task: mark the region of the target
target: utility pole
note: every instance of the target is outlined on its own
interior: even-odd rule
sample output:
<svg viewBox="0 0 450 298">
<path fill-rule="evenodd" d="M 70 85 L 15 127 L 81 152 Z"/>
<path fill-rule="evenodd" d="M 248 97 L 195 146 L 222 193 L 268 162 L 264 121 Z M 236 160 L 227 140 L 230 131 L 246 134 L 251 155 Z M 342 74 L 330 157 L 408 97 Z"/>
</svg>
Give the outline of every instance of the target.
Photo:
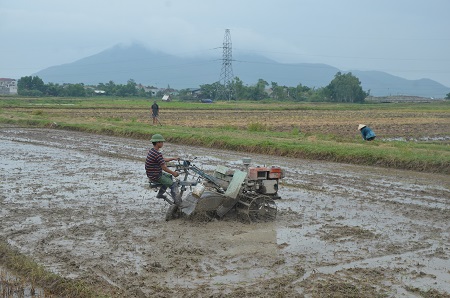
<svg viewBox="0 0 450 298">
<path fill-rule="evenodd" d="M 219 93 L 219 98 L 224 99 L 230 100 L 234 98 L 235 94 L 234 88 L 232 82 L 234 78 L 232 67 L 232 44 L 231 40 L 230 29 L 226 29 L 223 44 L 223 50 L 222 67 L 220 77 L 220 83 L 222 84 L 221 89 Z"/>
</svg>

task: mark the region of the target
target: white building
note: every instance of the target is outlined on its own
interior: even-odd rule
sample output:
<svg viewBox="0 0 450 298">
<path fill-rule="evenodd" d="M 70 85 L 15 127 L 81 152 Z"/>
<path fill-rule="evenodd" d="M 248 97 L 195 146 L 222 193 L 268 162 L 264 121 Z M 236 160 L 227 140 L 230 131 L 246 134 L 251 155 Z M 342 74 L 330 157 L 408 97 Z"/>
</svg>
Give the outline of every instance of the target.
<svg viewBox="0 0 450 298">
<path fill-rule="evenodd" d="M 4 78 L 0 78 L 0 94 L 5 94 L 10 95 L 8 94 L 14 95 L 12 94 L 17 94 L 17 81 L 14 79 Z"/>
</svg>

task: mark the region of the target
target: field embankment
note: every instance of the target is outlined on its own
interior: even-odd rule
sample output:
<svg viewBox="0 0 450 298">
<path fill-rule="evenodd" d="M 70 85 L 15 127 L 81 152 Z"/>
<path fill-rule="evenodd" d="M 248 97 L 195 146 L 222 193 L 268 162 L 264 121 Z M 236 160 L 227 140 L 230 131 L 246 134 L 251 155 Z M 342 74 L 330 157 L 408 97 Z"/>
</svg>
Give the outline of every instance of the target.
<svg viewBox="0 0 450 298">
<path fill-rule="evenodd" d="M 0 122 L 20 125 L 84 131 L 102 134 L 125 136 L 135 138 L 148 138 L 155 133 L 162 133 L 167 140 L 174 143 L 273 155 L 387 167 L 450 174 L 450 102 L 420 103 L 360 104 L 244 102 L 220 102 L 212 104 L 170 102 L 159 102 L 160 110 L 159 125 L 151 125 L 150 106 L 154 100 L 138 99 L 55 99 L 2 98 L 0 102 Z M 373 142 L 364 142 L 356 128 L 359 123 L 367 124 L 375 130 L 378 138 Z"/>
</svg>

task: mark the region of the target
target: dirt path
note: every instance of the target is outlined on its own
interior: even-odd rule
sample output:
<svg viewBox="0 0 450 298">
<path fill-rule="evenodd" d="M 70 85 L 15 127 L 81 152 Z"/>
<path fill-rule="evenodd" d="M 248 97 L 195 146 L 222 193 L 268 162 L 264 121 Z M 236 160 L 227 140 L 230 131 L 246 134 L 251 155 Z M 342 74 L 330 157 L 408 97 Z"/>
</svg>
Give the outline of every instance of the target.
<svg viewBox="0 0 450 298">
<path fill-rule="evenodd" d="M 101 279 L 120 289 L 129 297 L 247 297 L 269 297 L 372 296 L 418 297 L 425 292 L 450 298 L 450 176 L 256 155 L 249 156 L 234 152 L 179 146 L 169 143 L 164 146 L 164 156 L 198 157 L 197 164 L 207 171 L 220 164 L 239 169 L 242 157 L 251 157 L 255 165 L 280 165 L 286 173 L 280 192 L 282 199 L 277 201 L 279 212 L 276 222 L 247 224 L 232 220 L 199 222 L 183 219 L 165 222 L 164 217 L 166 206 L 147 188 L 143 165 L 149 143 L 144 141 L 55 130 L 2 127 L 0 131 L 0 178 L 1 182 L 0 205 L 0 237 L 50 270 L 64 276 L 86 280 Z"/>
</svg>

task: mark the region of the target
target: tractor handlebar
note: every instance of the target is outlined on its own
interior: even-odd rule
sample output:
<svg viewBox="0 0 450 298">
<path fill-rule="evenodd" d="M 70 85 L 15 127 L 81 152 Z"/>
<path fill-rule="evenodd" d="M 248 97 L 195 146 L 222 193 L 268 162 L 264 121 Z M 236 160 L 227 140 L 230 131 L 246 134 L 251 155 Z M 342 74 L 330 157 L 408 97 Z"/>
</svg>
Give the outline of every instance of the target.
<svg viewBox="0 0 450 298">
<path fill-rule="evenodd" d="M 182 173 L 189 174 L 198 178 L 200 178 L 200 177 L 213 184 L 218 191 L 223 192 L 223 188 L 215 177 L 210 175 L 206 173 L 201 169 L 192 163 L 192 161 L 196 159 L 198 157 L 195 157 L 191 159 L 179 159 L 177 163 L 173 166 L 175 167 L 175 171 L 179 172 L 180 174 Z"/>
</svg>

